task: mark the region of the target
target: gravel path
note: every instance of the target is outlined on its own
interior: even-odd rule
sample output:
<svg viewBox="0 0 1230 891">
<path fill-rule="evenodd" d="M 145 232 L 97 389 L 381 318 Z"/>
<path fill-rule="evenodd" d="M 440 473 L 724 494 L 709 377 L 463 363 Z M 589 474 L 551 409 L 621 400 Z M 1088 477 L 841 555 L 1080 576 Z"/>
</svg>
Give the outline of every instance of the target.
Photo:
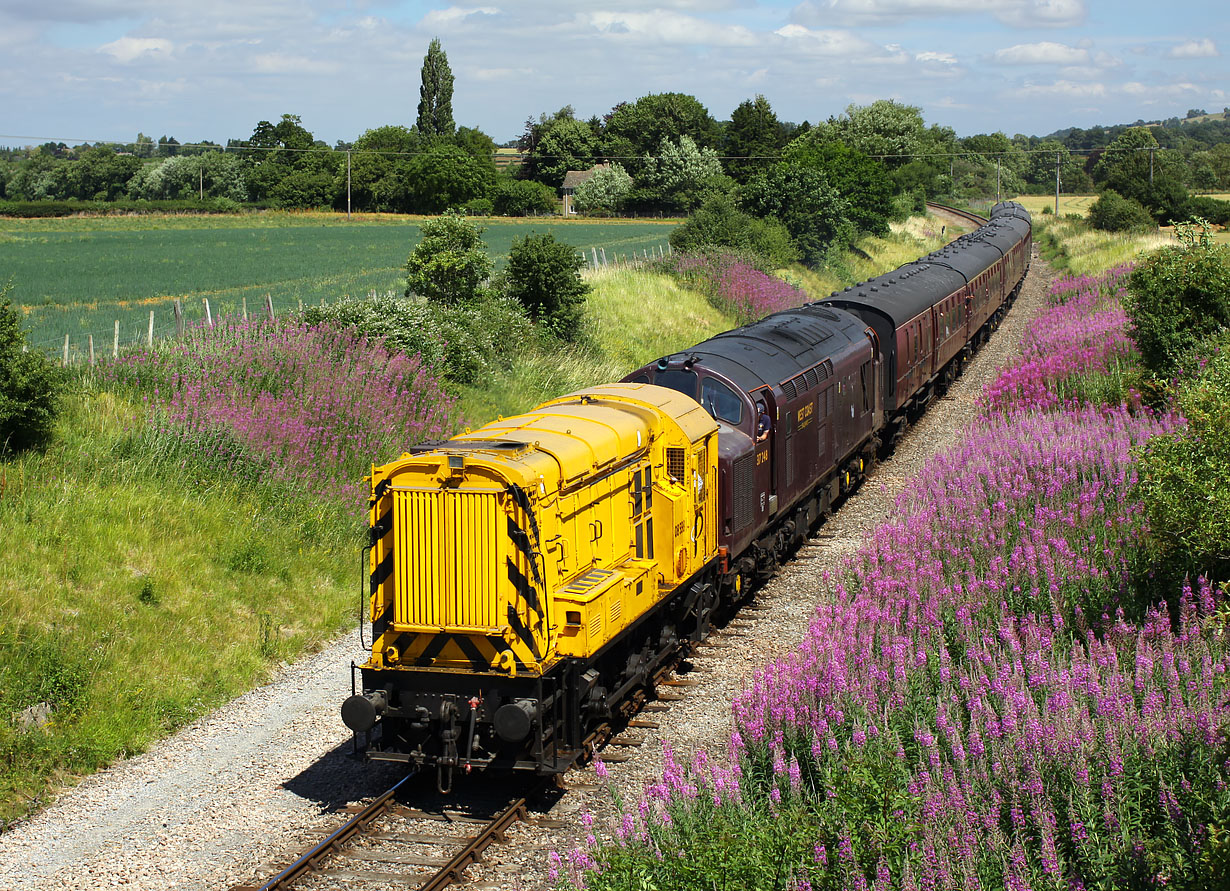
<svg viewBox="0 0 1230 891">
<path fill-rule="evenodd" d="M 140 891 L 230 888 L 285 864 L 321 826 L 334 827 L 338 807 L 379 794 L 395 780 L 393 770 L 366 767 L 347 758 L 350 737 L 337 716 L 338 702 L 349 689 L 349 662 L 364 657 L 353 632 L 320 653 L 285 669 L 276 680 L 243 696 L 138 756 L 81 781 L 34 819 L 0 836 L 0 890 L 125 888 Z M 723 751 L 731 728 L 730 704 L 756 668 L 795 645 L 807 629 L 824 571 L 835 569 L 888 514 L 903 481 L 917 473 L 933 454 L 954 444 L 985 383 L 1017 351 L 1025 322 L 1040 306 L 1052 273 L 1036 258 L 1020 298 L 1004 324 L 943 400 L 937 401 L 889 459 L 755 599 L 758 610 L 720 636 L 721 648 L 707 648 L 693 660 L 701 686 L 682 688 L 684 699 L 649 717 L 661 724 L 657 730 L 637 730 L 646 740 L 628 763 L 609 765 L 610 781 L 631 795 L 662 773 L 662 740 L 669 740 L 681 761 L 699 750 Z M 519 825 L 470 877 L 490 888 L 546 889 L 547 853 L 572 849 L 584 838 L 580 814 L 595 813 L 595 833 L 608 835 L 614 810 L 605 784 L 589 769 L 568 774 L 569 790 L 550 812 L 573 828 L 559 832 Z"/>
</svg>

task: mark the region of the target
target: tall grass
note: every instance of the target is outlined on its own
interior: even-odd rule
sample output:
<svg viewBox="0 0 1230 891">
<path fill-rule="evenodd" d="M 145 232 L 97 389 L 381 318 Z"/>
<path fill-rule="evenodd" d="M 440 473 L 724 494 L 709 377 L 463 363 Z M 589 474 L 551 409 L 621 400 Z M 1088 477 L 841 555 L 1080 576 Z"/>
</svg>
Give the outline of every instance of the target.
<svg viewBox="0 0 1230 891">
<path fill-rule="evenodd" d="M 1057 266 L 1074 275 L 1095 274 L 1110 268 L 1130 263 L 1141 253 L 1174 243 L 1174 239 L 1168 230 L 1139 234 L 1108 233 L 1090 228 L 1082 219 L 1064 219 L 1056 221 L 1034 216 L 1034 237 L 1044 255 Z"/>
</svg>

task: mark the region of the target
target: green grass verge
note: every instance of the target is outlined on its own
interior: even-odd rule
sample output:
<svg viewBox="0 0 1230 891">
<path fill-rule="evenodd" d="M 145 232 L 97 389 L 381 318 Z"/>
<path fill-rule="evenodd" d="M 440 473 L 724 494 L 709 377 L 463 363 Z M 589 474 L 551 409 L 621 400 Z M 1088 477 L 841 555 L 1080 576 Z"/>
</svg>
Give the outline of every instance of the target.
<svg viewBox="0 0 1230 891">
<path fill-rule="evenodd" d="M 244 490 L 221 479 L 207 479 L 174 461 L 131 452 L 128 429 L 139 424 L 139 408 L 109 393 L 83 392 L 68 399 L 54 447 L 44 455 L 26 456 L 0 465 L 0 826 L 30 811 L 67 775 L 88 773 L 120 757 L 141 751 L 152 741 L 245 690 L 268 674 L 270 667 L 313 648 L 345 626 L 358 611 L 358 522 L 290 493 Z M 41 703 L 50 705 L 50 723 L 40 729 L 23 729 L 18 716 Z"/>
</svg>

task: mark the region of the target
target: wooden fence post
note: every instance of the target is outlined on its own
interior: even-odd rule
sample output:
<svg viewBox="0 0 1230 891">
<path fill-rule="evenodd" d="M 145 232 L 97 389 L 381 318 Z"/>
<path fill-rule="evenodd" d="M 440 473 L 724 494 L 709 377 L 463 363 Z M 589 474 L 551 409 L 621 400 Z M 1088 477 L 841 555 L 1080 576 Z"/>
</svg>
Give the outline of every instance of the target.
<svg viewBox="0 0 1230 891">
<path fill-rule="evenodd" d="M 113 355 L 113 359 L 118 359 L 119 332 L 120 325 L 119 320 L 115 320 L 114 325 Z"/>
<path fill-rule="evenodd" d="M 274 311 L 271 294 L 266 294 L 265 300 L 266 306 L 270 320 L 273 320 L 275 316 Z"/>
<path fill-rule="evenodd" d="M 203 298 L 204 305 L 207 319 L 207 323 L 210 328 L 214 327 L 210 306 L 208 298 Z"/>
<path fill-rule="evenodd" d="M 65 337 L 63 351 L 62 366 L 67 368 L 69 357 L 69 334 L 66 334 Z"/>
<path fill-rule="evenodd" d="M 147 346 L 152 348 L 154 328 L 154 310 L 150 310 L 147 339 Z"/>
<path fill-rule="evenodd" d="M 301 315 L 304 311 L 304 308 L 302 298 L 298 298 L 298 304 L 299 312 Z"/>
<path fill-rule="evenodd" d="M 593 260 L 593 266 L 596 270 L 599 267 L 598 258 L 597 248 L 591 245 L 592 256 Z"/>
<path fill-rule="evenodd" d="M 242 311 L 243 319 L 246 323 L 248 320 L 248 312 L 246 302 L 246 295 L 242 299 Z"/>
<path fill-rule="evenodd" d="M 603 267 L 607 267 L 607 259 L 604 248 L 600 248 L 602 263 Z"/>
<path fill-rule="evenodd" d="M 93 337 L 92 333 L 88 335 L 89 357 L 89 362 L 92 369 L 95 365 L 95 358 Z"/>
</svg>

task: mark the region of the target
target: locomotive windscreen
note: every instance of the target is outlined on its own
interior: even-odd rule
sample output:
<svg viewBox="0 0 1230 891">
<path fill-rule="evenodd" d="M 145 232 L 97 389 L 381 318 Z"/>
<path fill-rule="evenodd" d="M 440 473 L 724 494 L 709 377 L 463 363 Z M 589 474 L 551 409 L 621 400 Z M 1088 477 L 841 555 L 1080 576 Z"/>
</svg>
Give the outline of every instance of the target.
<svg viewBox="0 0 1230 891">
<path fill-rule="evenodd" d="M 674 390 L 698 401 L 697 382 L 697 374 L 691 371 L 673 370 L 657 370 L 653 383 L 658 386 Z"/>
</svg>

